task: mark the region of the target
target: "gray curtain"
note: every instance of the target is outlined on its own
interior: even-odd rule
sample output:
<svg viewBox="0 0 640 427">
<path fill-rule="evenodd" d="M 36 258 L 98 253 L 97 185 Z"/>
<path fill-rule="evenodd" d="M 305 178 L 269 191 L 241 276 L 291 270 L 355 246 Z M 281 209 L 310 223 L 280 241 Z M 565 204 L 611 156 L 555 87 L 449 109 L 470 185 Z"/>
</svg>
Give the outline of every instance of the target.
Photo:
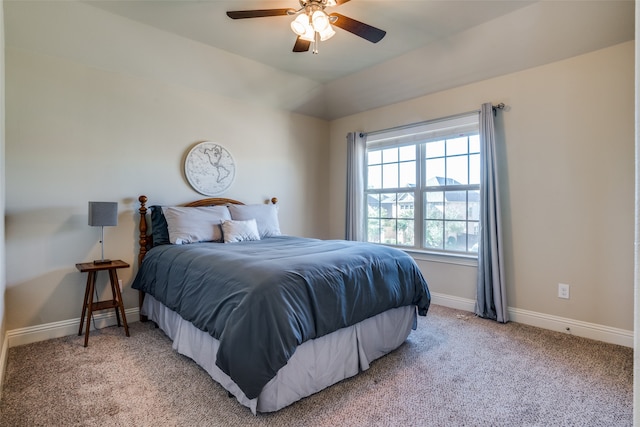
<svg viewBox="0 0 640 427">
<path fill-rule="evenodd" d="M 365 240 L 364 231 L 364 200 L 363 196 L 364 192 L 364 166 L 366 151 L 366 135 L 356 132 L 352 132 L 347 134 L 347 179 L 346 202 L 346 224 L 345 239 L 350 240 L 362 241 Z"/>
<path fill-rule="evenodd" d="M 495 320 L 505 324 L 508 320 L 505 278 L 499 193 L 494 118 L 494 110 L 491 103 L 486 103 L 481 106 L 479 127 L 480 133 L 481 152 L 480 229 L 478 256 L 478 269 L 477 296 L 475 312 L 478 316 Z"/>
</svg>

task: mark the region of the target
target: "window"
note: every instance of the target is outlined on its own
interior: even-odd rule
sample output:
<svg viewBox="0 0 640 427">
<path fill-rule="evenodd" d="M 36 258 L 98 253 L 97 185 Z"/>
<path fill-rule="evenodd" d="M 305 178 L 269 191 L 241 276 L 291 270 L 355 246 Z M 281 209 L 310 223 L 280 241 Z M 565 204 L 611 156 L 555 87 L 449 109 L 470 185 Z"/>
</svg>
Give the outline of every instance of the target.
<svg viewBox="0 0 640 427">
<path fill-rule="evenodd" d="M 478 113 L 466 115 L 367 135 L 367 144 L 365 168 L 366 228 L 367 241 L 403 247 L 448 253 L 476 254 L 479 231 L 480 148 L 478 129 Z"/>
</svg>

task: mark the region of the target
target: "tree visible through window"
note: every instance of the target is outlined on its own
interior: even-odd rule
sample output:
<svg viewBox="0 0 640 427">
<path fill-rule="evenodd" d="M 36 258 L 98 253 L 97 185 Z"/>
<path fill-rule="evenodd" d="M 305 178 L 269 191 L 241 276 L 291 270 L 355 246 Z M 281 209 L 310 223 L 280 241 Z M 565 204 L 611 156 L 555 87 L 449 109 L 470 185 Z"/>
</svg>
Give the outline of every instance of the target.
<svg viewBox="0 0 640 427">
<path fill-rule="evenodd" d="M 476 115 L 455 118 L 454 126 L 448 121 L 441 121 L 423 126 L 418 133 L 412 128 L 393 132 L 392 138 L 387 136 L 367 138 L 366 179 L 366 225 L 367 241 L 410 248 L 456 253 L 477 254 L 479 228 L 480 148 Z M 402 131 L 411 138 L 402 138 Z"/>
</svg>

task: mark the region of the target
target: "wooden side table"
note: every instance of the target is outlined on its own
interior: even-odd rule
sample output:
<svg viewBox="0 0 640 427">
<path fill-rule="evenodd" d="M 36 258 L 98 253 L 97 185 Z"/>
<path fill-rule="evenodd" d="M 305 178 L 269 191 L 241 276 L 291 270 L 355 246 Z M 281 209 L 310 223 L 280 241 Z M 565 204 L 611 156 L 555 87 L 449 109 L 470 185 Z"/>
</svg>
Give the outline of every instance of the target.
<svg viewBox="0 0 640 427">
<path fill-rule="evenodd" d="M 117 275 L 117 269 L 130 267 L 128 263 L 120 260 L 114 260 L 110 262 L 102 264 L 95 264 L 92 262 L 76 264 L 76 268 L 81 272 L 88 272 L 88 276 L 86 286 L 79 331 L 78 336 L 82 335 L 83 326 L 86 318 L 86 327 L 84 343 L 84 347 L 88 347 L 88 342 L 90 327 L 90 320 L 93 311 L 115 308 L 115 312 L 118 326 L 121 326 L 120 316 L 122 316 L 122 324 L 124 325 L 126 336 L 130 337 Z M 112 300 L 98 301 L 94 302 L 93 299 L 97 272 L 107 270 L 109 274 L 112 296 Z"/>
</svg>

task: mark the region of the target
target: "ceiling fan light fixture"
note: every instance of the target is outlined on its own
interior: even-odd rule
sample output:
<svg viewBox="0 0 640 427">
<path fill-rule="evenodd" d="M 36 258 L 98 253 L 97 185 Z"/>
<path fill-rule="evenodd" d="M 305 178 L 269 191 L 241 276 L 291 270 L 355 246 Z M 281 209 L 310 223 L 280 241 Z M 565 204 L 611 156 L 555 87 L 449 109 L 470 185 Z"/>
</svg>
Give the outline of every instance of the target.
<svg viewBox="0 0 640 427">
<path fill-rule="evenodd" d="M 320 10 L 315 10 L 311 16 L 312 24 L 315 31 L 322 33 L 326 28 L 330 26 L 329 18 L 325 12 Z"/>
<path fill-rule="evenodd" d="M 299 38 L 303 40 L 311 42 L 315 42 L 315 32 L 311 29 L 312 30 L 308 32 L 303 35 L 300 35 Z"/>
<path fill-rule="evenodd" d="M 295 19 L 291 22 L 291 28 L 293 32 L 299 36 L 303 36 L 310 31 L 313 31 L 309 22 L 307 15 L 301 14 Z"/>
<path fill-rule="evenodd" d="M 329 39 L 335 35 L 336 34 L 332 27 L 330 26 L 327 27 L 327 28 L 322 31 L 319 31 L 320 39 L 321 41 L 325 41 Z"/>
<path fill-rule="evenodd" d="M 260 18 L 262 17 L 293 16 L 294 20 L 290 24 L 291 29 L 297 36 L 292 52 L 307 52 L 312 44 L 314 53 L 318 53 L 318 46 L 321 42 L 329 39 L 335 35 L 335 30 L 332 25 L 336 25 L 340 28 L 372 43 L 378 43 L 387 33 L 380 29 L 337 13 L 328 14 L 324 8 L 342 5 L 350 0 L 299 0 L 300 9 L 283 8 L 227 11 L 227 16 L 232 19 Z"/>
</svg>

